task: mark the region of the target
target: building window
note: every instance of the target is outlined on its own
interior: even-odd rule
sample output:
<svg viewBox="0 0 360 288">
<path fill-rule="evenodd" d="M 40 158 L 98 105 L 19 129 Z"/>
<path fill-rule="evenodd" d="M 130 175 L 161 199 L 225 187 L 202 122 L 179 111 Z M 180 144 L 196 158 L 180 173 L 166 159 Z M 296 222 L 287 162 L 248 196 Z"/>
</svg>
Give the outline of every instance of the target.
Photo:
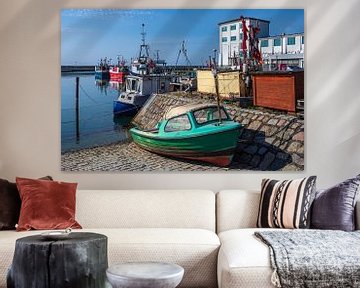
<svg viewBox="0 0 360 288">
<path fill-rule="evenodd" d="M 236 36 L 231 36 L 230 40 L 232 41 L 236 41 Z"/>
<path fill-rule="evenodd" d="M 304 44 L 304 36 L 302 36 L 301 39 L 301 44 Z"/>
<path fill-rule="evenodd" d="M 242 29 L 243 27 L 242 23 L 239 24 L 239 29 Z"/>
<path fill-rule="evenodd" d="M 236 23 L 235 25 L 231 25 L 230 28 L 230 30 L 236 30 Z"/>
<path fill-rule="evenodd" d="M 268 47 L 268 40 L 261 40 L 261 47 Z"/>
<path fill-rule="evenodd" d="M 227 30 L 227 26 L 223 26 L 221 29 L 222 32 L 226 32 Z"/>
<path fill-rule="evenodd" d="M 239 36 L 239 37 L 242 41 L 243 37 L 243 33 L 240 33 Z"/>
<path fill-rule="evenodd" d="M 275 38 L 274 41 L 274 46 L 281 46 L 281 39 L 279 38 Z"/>
<path fill-rule="evenodd" d="M 227 37 L 222 37 L 222 42 L 227 42 Z"/>
<path fill-rule="evenodd" d="M 295 37 L 288 37 L 287 44 L 288 45 L 295 45 Z"/>
</svg>

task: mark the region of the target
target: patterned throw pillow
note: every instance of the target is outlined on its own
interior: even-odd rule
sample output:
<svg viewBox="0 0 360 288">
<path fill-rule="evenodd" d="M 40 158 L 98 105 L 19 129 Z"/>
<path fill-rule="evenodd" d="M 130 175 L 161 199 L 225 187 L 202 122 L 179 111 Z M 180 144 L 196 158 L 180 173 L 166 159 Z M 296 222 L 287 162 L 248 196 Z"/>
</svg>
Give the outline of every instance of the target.
<svg viewBox="0 0 360 288">
<path fill-rule="evenodd" d="M 282 181 L 267 179 L 263 179 L 261 187 L 261 195 L 257 223 L 257 227 L 270 228 L 286 228 L 290 229 L 297 228 L 308 228 L 310 224 L 310 207 L 315 195 L 315 190 L 316 176 L 306 177 L 306 178 Z"/>
</svg>

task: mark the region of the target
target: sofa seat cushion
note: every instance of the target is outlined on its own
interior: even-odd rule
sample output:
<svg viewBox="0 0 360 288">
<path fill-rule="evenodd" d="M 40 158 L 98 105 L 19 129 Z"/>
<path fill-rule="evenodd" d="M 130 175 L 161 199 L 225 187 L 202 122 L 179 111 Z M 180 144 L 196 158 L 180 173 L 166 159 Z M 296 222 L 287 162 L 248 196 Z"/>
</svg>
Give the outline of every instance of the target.
<svg viewBox="0 0 360 288">
<path fill-rule="evenodd" d="M 221 232 L 219 235 L 221 246 L 218 259 L 218 278 L 219 288 L 256 287 L 262 287 L 267 288 L 274 287 L 271 283 L 272 270 L 270 264 L 270 257 L 269 248 L 262 242 L 254 236 L 254 231 L 271 230 L 275 229 L 257 228 L 250 228 L 248 229 L 237 229 Z"/>
<path fill-rule="evenodd" d="M 216 270 L 218 251 L 220 244 L 218 237 L 214 232 L 208 230 L 198 229 L 158 228 L 154 229 L 150 228 L 138 228 L 136 229 L 115 229 L 97 230 L 109 237 L 109 244 L 108 253 L 109 265 L 126 262 L 149 261 L 154 261 L 169 262 L 177 264 L 183 267 L 185 271 L 183 279 L 179 287 L 216 287 Z"/>
<path fill-rule="evenodd" d="M 184 277 L 179 287 L 217 287 L 216 270 L 218 251 L 220 244 L 219 239 L 215 233 L 211 231 L 202 229 L 158 228 L 119 229 L 115 228 L 113 229 L 92 229 L 72 230 L 75 232 L 91 232 L 103 234 L 108 237 L 108 255 L 109 265 L 113 265 L 117 263 L 143 261 L 159 261 L 175 263 L 181 266 L 185 269 Z M 0 287 L 6 287 L 6 276 L 7 270 L 11 263 L 14 251 L 16 239 L 22 237 L 38 234 L 45 231 L 28 231 L 24 232 L 6 231 L 0 231 L 0 261 Z"/>
</svg>

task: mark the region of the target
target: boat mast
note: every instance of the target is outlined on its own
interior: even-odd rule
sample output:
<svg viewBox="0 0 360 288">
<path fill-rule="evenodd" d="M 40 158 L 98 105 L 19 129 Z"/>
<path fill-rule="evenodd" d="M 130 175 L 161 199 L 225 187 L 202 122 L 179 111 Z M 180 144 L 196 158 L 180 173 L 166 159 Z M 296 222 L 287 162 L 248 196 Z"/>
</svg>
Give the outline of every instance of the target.
<svg viewBox="0 0 360 288">
<path fill-rule="evenodd" d="M 214 49 L 214 55 L 212 63 L 212 72 L 214 76 L 215 88 L 216 95 L 217 101 L 217 105 L 218 115 L 219 119 L 218 124 L 221 124 L 222 122 L 221 112 L 220 105 L 220 99 L 218 81 L 218 74 L 216 62 L 216 49 Z M 211 61 L 211 57 L 210 55 L 210 59 Z"/>
<path fill-rule="evenodd" d="M 142 30 L 141 34 L 142 36 L 142 40 L 141 38 L 142 44 L 140 46 L 139 59 L 146 60 L 148 57 L 149 59 L 149 46 L 146 44 L 145 39 L 146 34 L 144 26 L 146 25 L 144 24 L 142 24 Z"/>
</svg>

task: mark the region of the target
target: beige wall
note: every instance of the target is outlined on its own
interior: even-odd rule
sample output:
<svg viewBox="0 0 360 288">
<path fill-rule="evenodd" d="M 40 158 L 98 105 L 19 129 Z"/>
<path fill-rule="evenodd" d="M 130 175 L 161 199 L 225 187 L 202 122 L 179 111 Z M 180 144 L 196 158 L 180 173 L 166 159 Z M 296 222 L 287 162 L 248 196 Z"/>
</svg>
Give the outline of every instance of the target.
<svg viewBox="0 0 360 288">
<path fill-rule="evenodd" d="M 214 1 L 193 1 L 181 0 L 175 1 L 149 0 L 130 1 L 110 0 L 17 0 L 2 2 L 0 14 L 0 178 L 13 179 L 17 176 L 37 177 L 47 174 L 53 175 L 56 179 L 79 182 L 80 188 L 94 189 L 125 188 L 207 188 L 215 190 L 227 188 L 258 188 L 263 177 L 289 178 L 313 174 L 317 175 L 320 188 L 329 185 L 343 178 L 352 176 L 360 172 L 360 91 L 359 86 L 360 64 L 360 0 L 319 0 L 315 1 L 293 0 L 252 1 L 248 0 Z M 101 7 L 116 8 L 126 7 L 147 8 L 159 7 L 162 3 L 166 3 L 169 8 L 184 8 L 194 4 L 199 8 L 242 8 L 305 8 L 306 69 L 306 170 L 302 173 L 264 173 L 260 172 L 200 173 L 66 173 L 60 172 L 60 24 L 59 9 L 64 8 L 97 8 Z"/>
</svg>

